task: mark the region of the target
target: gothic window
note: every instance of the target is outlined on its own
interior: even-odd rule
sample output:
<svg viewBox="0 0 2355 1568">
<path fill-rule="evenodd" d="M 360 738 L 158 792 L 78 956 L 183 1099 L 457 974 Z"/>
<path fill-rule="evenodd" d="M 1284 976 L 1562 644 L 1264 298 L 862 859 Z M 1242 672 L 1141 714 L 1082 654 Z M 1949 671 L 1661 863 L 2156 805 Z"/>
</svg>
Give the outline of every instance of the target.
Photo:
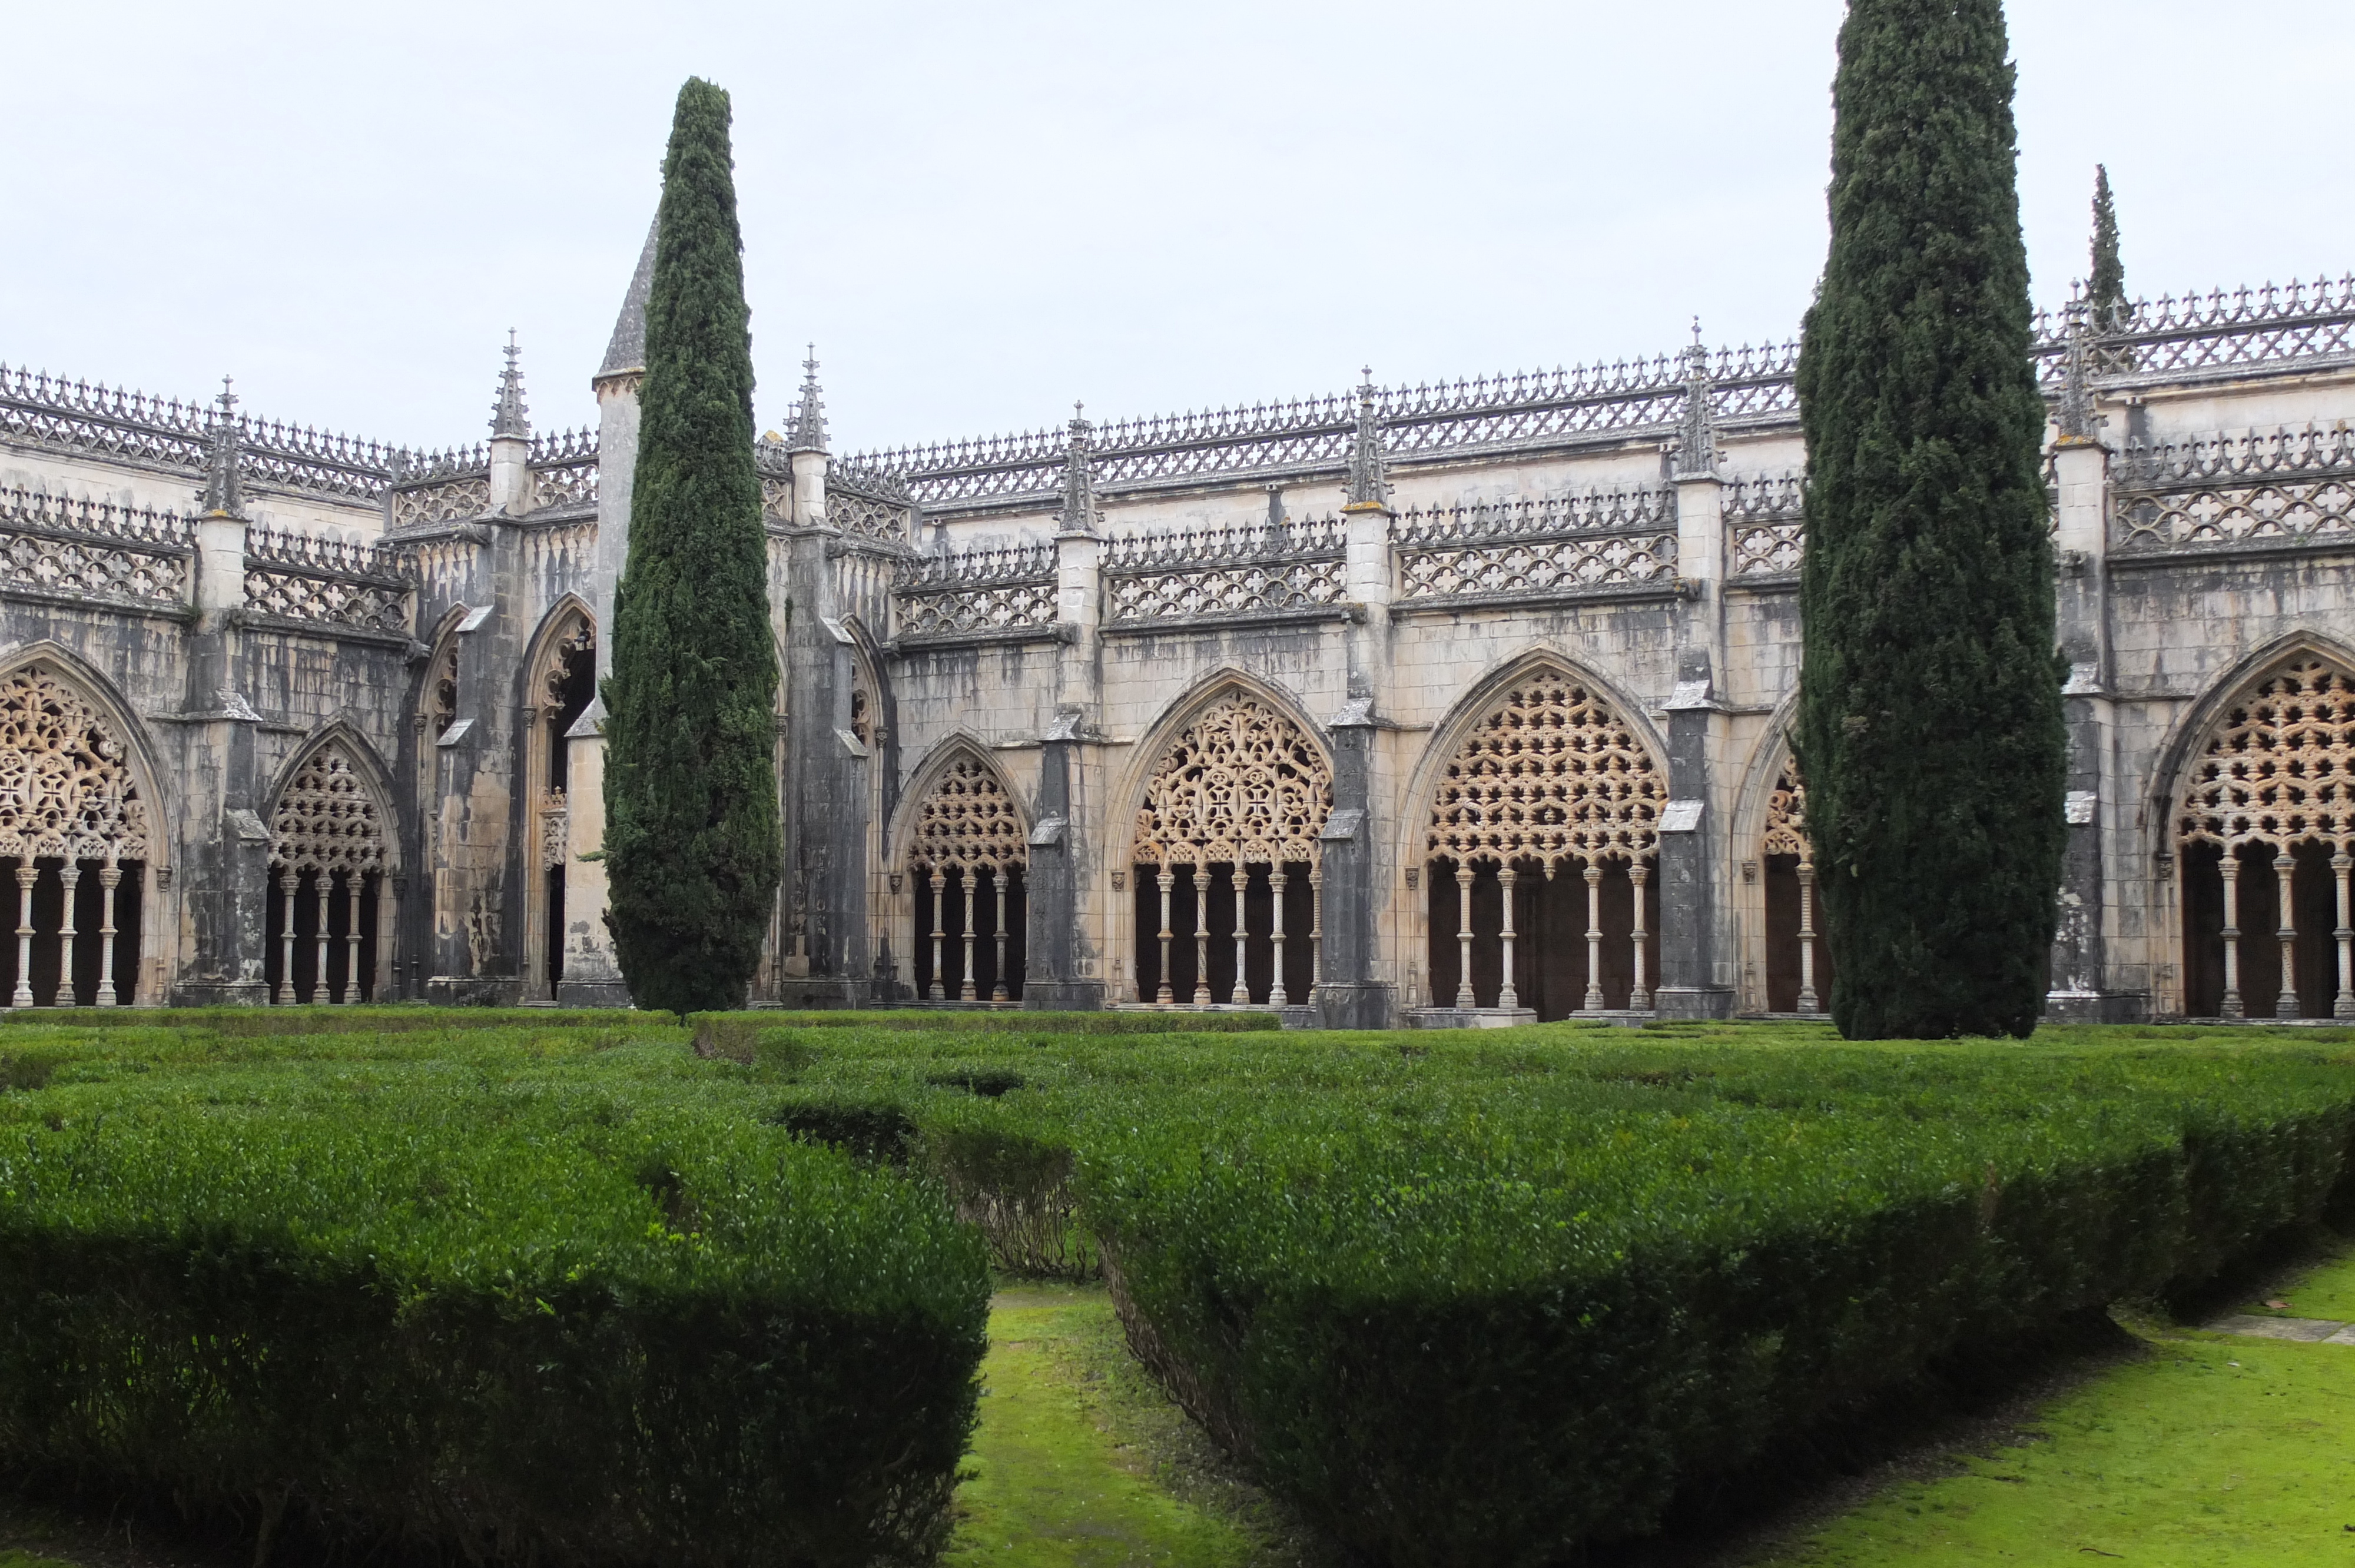
<svg viewBox="0 0 2355 1568">
<path fill-rule="evenodd" d="M 1313 989 L 1319 978 L 1321 864 L 1318 839 L 1333 807 L 1331 768 L 1316 743 L 1288 717 L 1260 699 L 1238 692 L 1207 706 L 1156 761 L 1135 821 L 1131 859 L 1136 877 L 1138 997 L 1168 1005 L 1188 995 L 1195 1005 L 1259 1003 L 1279 1007 Z M 1175 920 L 1192 932 L 1191 943 L 1178 943 Z M 1287 948 L 1287 935 L 1305 930 L 1308 941 Z"/>
<path fill-rule="evenodd" d="M 968 753 L 955 758 L 940 772 L 918 809 L 909 863 L 915 883 L 917 983 L 920 993 L 933 1001 L 1018 1001 L 1021 987 L 1027 835 L 1020 814 L 994 771 Z"/>
<path fill-rule="evenodd" d="M 432 740 L 438 740 L 455 723 L 458 708 L 459 643 L 453 636 L 434 659 L 427 684 L 426 705 Z"/>
<path fill-rule="evenodd" d="M 0 975 L 11 1005 L 128 1002 L 138 963 L 138 908 L 144 877 L 125 868 L 144 867 L 149 856 L 147 809 L 128 767 L 123 739 L 109 733 L 95 706 L 47 662 L 22 665 L 0 681 L 0 859 L 15 873 L 16 938 Z"/>
<path fill-rule="evenodd" d="M 1786 757 L 1768 800 L 1766 822 L 1761 842 L 1765 927 L 1767 1012 L 1819 1014 L 1822 997 L 1829 992 L 1829 951 L 1819 943 L 1820 903 L 1817 889 L 1812 849 L 1806 824 L 1806 788 L 1796 758 Z"/>
<path fill-rule="evenodd" d="M 561 980 L 566 915 L 566 879 L 570 838 L 570 733 L 595 697 L 595 631 L 587 615 L 576 606 L 563 611 L 547 638 L 528 687 L 536 718 L 527 743 L 526 789 L 534 805 L 527 853 L 534 856 L 528 870 L 537 890 L 526 930 L 526 962 L 540 1000 L 554 1000 Z"/>
<path fill-rule="evenodd" d="M 1540 672 L 1516 684 L 1473 728 L 1445 766 L 1433 800 L 1427 835 L 1432 1001 L 1442 1005 L 1533 1009 L 1545 1019 L 1582 1011 L 1651 1008 L 1647 974 L 1656 967 L 1651 879 L 1659 811 L 1668 796 L 1665 776 L 1636 728 L 1604 697 L 1564 672 Z M 1557 872 L 1578 867 L 1582 892 Z"/>
<path fill-rule="evenodd" d="M 385 813 L 343 746 L 332 740 L 313 750 L 289 782 L 273 810 L 270 826 L 270 863 L 277 895 L 271 909 L 267 962 L 273 1000 L 282 1004 L 303 1001 L 346 1002 L 364 1001 L 376 991 L 374 940 L 387 857 Z"/>
<path fill-rule="evenodd" d="M 2355 1016 L 2355 955 L 2349 950 L 2350 850 L 2355 834 L 2355 676 L 2330 660 L 2300 655 L 2252 683 L 2233 703 L 2195 758 L 2176 812 L 2175 833 L 2181 853 L 2186 943 L 2186 1010 L 2197 1015 Z"/>
</svg>

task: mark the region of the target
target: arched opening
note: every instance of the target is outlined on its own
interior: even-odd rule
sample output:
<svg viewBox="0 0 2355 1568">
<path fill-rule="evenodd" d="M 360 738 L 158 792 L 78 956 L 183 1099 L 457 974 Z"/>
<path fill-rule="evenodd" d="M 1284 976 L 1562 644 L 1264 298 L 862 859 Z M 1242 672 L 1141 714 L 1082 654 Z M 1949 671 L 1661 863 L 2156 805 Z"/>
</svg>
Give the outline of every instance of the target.
<svg viewBox="0 0 2355 1568">
<path fill-rule="evenodd" d="M 1657 957 L 1657 817 L 1667 794 L 1665 777 L 1641 738 L 1604 699 L 1568 674 L 1548 671 L 1517 683 L 1472 730 L 1450 759 L 1435 792 L 1426 845 L 1431 1001 L 1440 1008 L 1533 1010 L 1543 1020 L 1597 1011 L 1650 1011 Z"/>
<path fill-rule="evenodd" d="M 150 856 L 145 804 L 128 767 L 123 738 L 111 734 L 93 705 L 54 668 L 37 662 L 18 667 L 0 682 L 0 868 L 16 890 L 15 943 L 0 945 L 0 990 L 11 1007 L 127 1004 L 136 1000 L 145 871 Z"/>
<path fill-rule="evenodd" d="M 332 739 L 313 750 L 289 782 L 273 810 L 270 832 L 270 866 L 273 894 L 267 919 L 265 976 L 273 1003 L 353 1003 L 375 999 L 380 987 L 378 935 L 384 927 L 384 887 L 387 864 L 383 811 L 346 752 Z"/>
<path fill-rule="evenodd" d="M 1828 947 L 1821 941 L 1821 907 L 1806 821 L 1806 789 L 1796 758 L 1786 758 L 1770 797 L 1761 847 L 1764 910 L 1766 1010 L 1770 1012 L 1817 1015 L 1825 1012 L 1830 993 L 1832 961 Z"/>
<path fill-rule="evenodd" d="M 2355 677 L 2332 661 L 2303 654 L 2252 684 L 2231 706 L 2196 757 L 2175 821 L 2182 884 L 2186 1012 L 2196 1017 L 2355 1017 L 2355 929 L 2350 929 L 2350 872 L 2355 872 L 2355 795 L 2348 771 L 2355 763 Z"/>
<path fill-rule="evenodd" d="M 1135 1000 L 1168 1006 L 1284 1005 L 1307 1000 L 1319 978 L 1321 861 L 1317 841 L 1332 808 L 1331 768 L 1316 743 L 1287 716 L 1254 696 L 1236 692 L 1205 707 L 1156 761 L 1137 815 L 1131 862 L 1135 878 Z"/>
<path fill-rule="evenodd" d="M 562 978 L 570 833 L 570 733 L 595 696 L 595 630 L 584 610 L 571 605 L 552 620 L 530 668 L 526 713 L 526 799 L 528 802 L 527 884 L 529 913 L 526 934 L 526 964 L 537 998 L 552 1001 Z"/>
<path fill-rule="evenodd" d="M 994 771 L 974 756 L 959 755 L 940 771 L 919 807 L 908 864 L 916 893 L 911 942 L 918 997 L 933 1001 L 1013 1002 L 1021 998 L 1025 959 L 1027 835 L 1017 806 Z"/>
</svg>

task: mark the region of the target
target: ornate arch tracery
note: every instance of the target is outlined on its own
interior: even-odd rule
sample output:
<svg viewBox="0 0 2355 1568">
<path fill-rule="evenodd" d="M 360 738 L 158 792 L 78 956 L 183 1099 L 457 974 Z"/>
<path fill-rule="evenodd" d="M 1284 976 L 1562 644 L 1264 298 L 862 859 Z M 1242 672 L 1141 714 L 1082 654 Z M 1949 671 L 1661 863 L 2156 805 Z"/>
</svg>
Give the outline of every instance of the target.
<svg viewBox="0 0 2355 1568">
<path fill-rule="evenodd" d="M 1464 741 L 1446 767 L 1433 803 L 1427 850 L 1464 864 L 1537 860 L 1550 877 L 1565 863 L 1593 867 L 1607 860 L 1636 861 L 1656 850 L 1657 810 L 1668 796 L 1665 776 L 1640 736 L 1607 700 L 1567 674 L 1550 673 L 1518 683 Z"/>
<path fill-rule="evenodd" d="M 2329 850 L 2337 914 L 2331 936 L 2337 946 L 2335 1016 L 2355 1018 L 2355 933 L 2350 933 L 2351 846 L 2355 846 L 2355 674 L 2334 660 L 2305 652 L 2255 680 L 2231 704 L 2192 761 L 2174 814 L 2178 848 L 2212 844 L 2222 883 L 2222 1012 L 2225 1016 L 2243 1016 L 2242 881 L 2251 859 L 2242 853 L 2252 845 L 2271 849 L 2280 965 L 2275 1016 L 2297 1017 L 2298 931 L 2293 894 L 2298 850 L 2310 844 Z M 2187 933 L 2187 943 L 2206 940 Z"/>
<path fill-rule="evenodd" d="M 280 963 L 273 1000 L 282 1004 L 295 1001 L 295 944 L 298 924 L 298 895 L 313 907 L 316 947 L 315 991 L 320 1001 L 328 999 L 335 878 L 342 875 L 346 915 L 343 941 L 346 955 L 344 986 L 335 988 L 334 1001 L 359 1001 L 362 988 L 363 903 L 369 878 L 381 876 L 388 867 L 386 810 L 344 745 L 331 738 L 316 747 L 302 762 L 280 795 L 270 821 L 270 860 L 280 895 Z"/>
<path fill-rule="evenodd" d="M 1027 831 L 1018 806 L 994 769 L 970 752 L 962 750 L 935 774 L 918 807 L 907 860 L 911 873 L 928 879 L 932 915 L 931 999 L 946 1000 L 944 969 L 949 873 L 956 872 L 963 897 L 961 1001 L 979 1000 L 975 964 L 976 939 L 975 902 L 980 872 L 989 872 L 996 902 L 996 965 L 991 1001 L 1011 1000 L 1007 962 L 1009 891 L 1014 881 L 1027 867 Z"/>
<path fill-rule="evenodd" d="M 0 681 L 0 857 L 16 860 L 16 977 L 9 1005 L 34 1006 L 32 945 L 35 930 L 34 896 L 41 859 L 57 859 L 60 914 L 56 930 L 59 985 L 66 1001 L 74 1001 L 77 893 L 85 862 L 99 862 L 99 963 L 93 995 L 98 1006 L 115 1005 L 116 916 L 124 863 L 145 863 L 151 858 L 147 807 L 130 768 L 124 737 L 112 733 L 98 707 L 63 673 L 44 660 L 19 664 Z"/>
<path fill-rule="evenodd" d="M 1668 794 L 1666 774 L 1634 726 L 1587 683 L 1559 670 L 1540 670 L 1515 683 L 1466 736 L 1444 768 L 1433 797 L 1425 847 L 1428 861 L 1453 860 L 1457 891 L 1456 1008 L 1474 1009 L 1474 888 L 1483 864 L 1495 867 L 1500 906 L 1498 1009 L 1517 1010 L 1515 895 L 1519 865 L 1534 860 L 1549 882 L 1564 864 L 1580 865 L 1587 889 L 1585 1011 L 1604 1009 L 1602 887 L 1606 863 L 1624 863 L 1632 888 L 1630 1009 L 1647 1011 L 1646 890 L 1657 842 L 1657 818 Z"/>
<path fill-rule="evenodd" d="M 1787 752 L 1768 799 L 1765 824 L 1761 843 L 1762 856 L 1796 856 L 1796 937 L 1799 972 L 1795 1011 L 1801 1014 L 1816 1014 L 1821 1011 L 1817 978 L 1818 954 L 1817 949 L 1815 871 L 1812 845 L 1806 828 L 1806 789 L 1797 759 Z M 1778 982 L 1772 978 L 1773 943 L 1777 938 L 1769 929 L 1770 988 Z M 1772 914 L 1774 878 L 1780 874 L 1769 868 L 1769 910 Z"/>
<path fill-rule="evenodd" d="M 1133 863 L 1163 866 L 1297 863 L 1318 863 L 1317 841 L 1333 807 L 1331 771 L 1318 746 L 1290 718 L 1256 697 L 1237 692 L 1207 706 L 1157 759 L 1135 824 Z"/>
<path fill-rule="evenodd" d="M 109 734 L 95 706 L 52 669 L 38 662 L 17 667 L 0 684 L 0 856 L 14 856 L 27 864 L 36 858 L 106 861 L 144 860 L 148 852 L 146 809 L 130 772 L 123 742 Z"/>
</svg>

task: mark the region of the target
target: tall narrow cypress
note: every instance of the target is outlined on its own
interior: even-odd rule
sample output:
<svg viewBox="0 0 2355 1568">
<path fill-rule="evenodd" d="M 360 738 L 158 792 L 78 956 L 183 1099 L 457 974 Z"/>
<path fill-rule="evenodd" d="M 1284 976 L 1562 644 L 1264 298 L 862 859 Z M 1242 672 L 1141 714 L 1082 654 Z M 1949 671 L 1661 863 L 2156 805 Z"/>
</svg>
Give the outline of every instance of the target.
<svg viewBox="0 0 2355 1568">
<path fill-rule="evenodd" d="M 2093 208 L 2093 230 L 2088 299 L 2096 313 L 2096 321 L 2105 325 L 2126 300 L 2120 238 L 2113 195 L 2105 166 L 2098 164 Z"/>
<path fill-rule="evenodd" d="M 609 921 L 622 970 L 638 1006 L 680 1010 L 741 1006 L 756 965 L 780 870 L 781 841 L 773 751 L 777 665 L 769 624 L 760 493 L 753 458 L 753 382 L 725 91 L 693 78 L 679 90 L 666 162 L 645 327 L 645 366 L 627 559 L 615 596 L 613 671 L 604 684 Z"/>
<path fill-rule="evenodd" d="M 1830 1010 L 1849 1039 L 2030 1033 L 2042 1007 L 2064 837 L 2065 752 L 2046 501 L 2040 470 L 2044 407 L 2030 367 L 2030 311 L 2015 183 L 2014 85 L 1999 0 L 1852 0 L 1839 38 L 1828 264 L 1805 330 L 1797 378 L 1807 450 L 1807 527 L 1803 570 L 1804 663 L 1795 742 L 1808 787 L 1808 821 L 1836 977 Z"/>
</svg>

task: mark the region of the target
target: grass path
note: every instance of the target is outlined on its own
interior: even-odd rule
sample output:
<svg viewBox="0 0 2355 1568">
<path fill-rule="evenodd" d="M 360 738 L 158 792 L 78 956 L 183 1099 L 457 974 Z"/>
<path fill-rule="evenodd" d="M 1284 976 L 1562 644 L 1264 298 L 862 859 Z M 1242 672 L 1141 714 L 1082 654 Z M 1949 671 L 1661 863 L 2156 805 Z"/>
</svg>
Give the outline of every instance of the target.
<svg viewBox="0 0 2355 1568">
<path fill-rule="evenodd" d="M 2232 1338 L 2188 1330 L 2144 1330 L 2151 1355 L 2107 1372 L 2048 1405 L 2027 1429 L 2030 1440 L 1966 1462 L 1963 1472 L 1933 1481 L 1898 1484 L 1762 1561 L 1774 1568 L 1961 1568 L 1984 1564 L 2080 1564 L 2115 1561 L 2163 1568 L 2207 1568 L 2241 1563 L 2281 1568 L 2355 1563 L 2355 1347 Z M 2355 1318 L 2355 1249 L 2254 1298 L 2284 1300 L 2299 1316 Z"/>
<path fill-rule="evenodd" d="M 1266 1568 L 1316 1561 L 1261 1494 L 1230 1472 L 1213 1448 L 1128 1357 L 1107 1293 L 1101 1288 L 1024 1287 L 1000 1291 L 993 1304 L 978 1432 L 958 1495 L 959 1527 L 943 1563 L 953 1568 Z"/>
</svg>

